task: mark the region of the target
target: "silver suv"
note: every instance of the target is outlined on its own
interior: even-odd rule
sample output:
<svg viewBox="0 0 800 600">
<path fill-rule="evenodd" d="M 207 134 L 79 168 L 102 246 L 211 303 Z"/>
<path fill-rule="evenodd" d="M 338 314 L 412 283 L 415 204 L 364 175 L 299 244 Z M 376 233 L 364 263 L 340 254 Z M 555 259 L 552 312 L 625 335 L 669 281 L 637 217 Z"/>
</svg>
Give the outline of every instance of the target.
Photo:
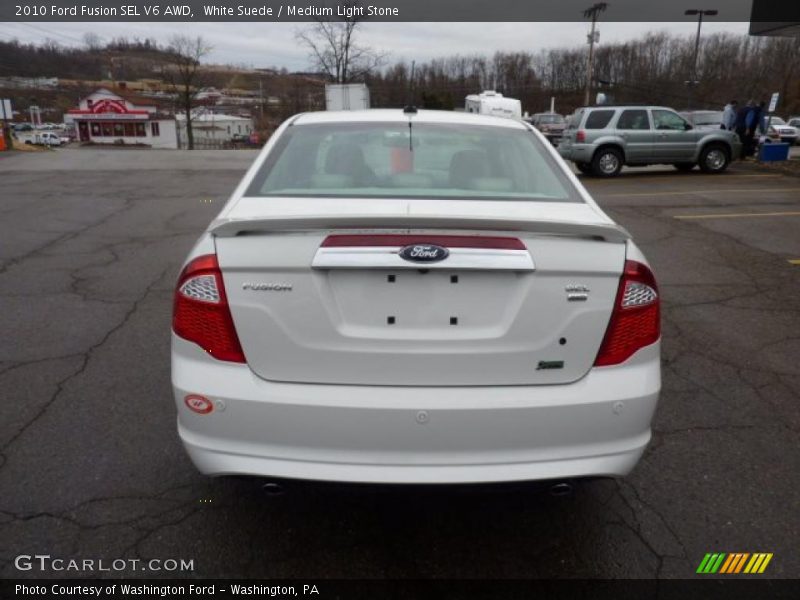
<svg viewBox="0 0 800 600">
<path fill-rule="evenodd" d="M 741 142 L 734 132 L 721 129 L 695 128 L 671 108 L 651 106 L 580 107 L 570 118 L 558 150 L 562 157 L 575 163 L 580 172 L 603 177 L 617 176 L 623 165 L 644 166 L 652 164 L 671 164 L 681 171 L 689 171 L 697 165 L 706 173 L 719 173 L 725 171 L 732 160 L 738 157 L 741 150 Z"/>
</svg>

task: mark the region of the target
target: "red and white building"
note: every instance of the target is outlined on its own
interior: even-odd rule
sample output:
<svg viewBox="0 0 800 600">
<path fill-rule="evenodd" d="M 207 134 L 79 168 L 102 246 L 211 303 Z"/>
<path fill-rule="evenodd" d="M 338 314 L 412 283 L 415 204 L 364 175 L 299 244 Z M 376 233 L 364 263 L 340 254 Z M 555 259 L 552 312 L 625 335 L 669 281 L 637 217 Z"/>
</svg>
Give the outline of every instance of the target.
<svg viewBox="0 0 800 600">
<path fill-rule="evenodd" d="M 79 141 L 101 144 L 118 144 L 145 145 L 155 148 L 178 148 L 175 118 L 159 113 L 155 105 L 143 104 L 135 104 L 130 100 L 103 88 L 101 88 L 81 100 L 78 108 L 69 110 L 65 116 L 65 123 L 73 122 Z"/>
</svg>

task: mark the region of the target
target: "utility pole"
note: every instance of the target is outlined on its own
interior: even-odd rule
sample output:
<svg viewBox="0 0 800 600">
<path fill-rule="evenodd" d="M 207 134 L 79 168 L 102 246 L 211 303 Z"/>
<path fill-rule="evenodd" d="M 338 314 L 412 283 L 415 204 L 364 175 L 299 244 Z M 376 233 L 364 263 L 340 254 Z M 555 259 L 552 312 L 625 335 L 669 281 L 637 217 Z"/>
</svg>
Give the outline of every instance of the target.
<svg viewBox="0 0 800 600">
<path fill-rule="evenodd" d="M 259 93 L 260 115 L 262 123 L 264 118 L 264 106 L 263 85 L 262 78 L 259 74 Z"/>
<path fill-rule="evenodd" d="M 699 84 L 697 69 L 702 21 L 704 16 L 714 16 L 718 14 L 718 10 L 690 9 L 685 11 L 685 15 L 689 16 L 693 16 L 697 15 L 698 19 L 697 28 L 692 67 L 690 78 L 686 83 L 688 88 L 687 99 L 687 110 L 692 110 L 693 94 L 693 90 L 695 86 Z"/>
<path fill-rule="evenodd" d="M 584 102 L 584 106 L 588 106 L 590 103 L 592 82 L 594 53 L 594 45 L 599 39 L 599 32 L 596 31 L 596 24 L 599 13 L 604 12 L 609 4 L 600 1 L 584 11 L 583 14 L 585 18 L 591 18 L 592 22 L 590 35 L 588 35 L 589 51 L 588 57 L 585 89 Z"/>
</svg>

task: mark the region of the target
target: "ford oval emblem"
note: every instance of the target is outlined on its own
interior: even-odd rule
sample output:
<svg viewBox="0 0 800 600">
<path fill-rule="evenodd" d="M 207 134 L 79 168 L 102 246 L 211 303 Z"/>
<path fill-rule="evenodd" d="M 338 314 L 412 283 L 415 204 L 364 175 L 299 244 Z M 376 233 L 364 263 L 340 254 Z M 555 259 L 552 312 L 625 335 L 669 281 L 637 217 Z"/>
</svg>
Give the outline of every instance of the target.
<svg viewBox="0 0 800 600">
<path fill-rule="evenodd" d="M 407 261 L 418 262 L 438 262 L 447 258 L 449 254 L 449 249 L 440 246 L 428 244 L 414 244 L 402 248 L 399 253 L 400 257 Z"/>
</svg>

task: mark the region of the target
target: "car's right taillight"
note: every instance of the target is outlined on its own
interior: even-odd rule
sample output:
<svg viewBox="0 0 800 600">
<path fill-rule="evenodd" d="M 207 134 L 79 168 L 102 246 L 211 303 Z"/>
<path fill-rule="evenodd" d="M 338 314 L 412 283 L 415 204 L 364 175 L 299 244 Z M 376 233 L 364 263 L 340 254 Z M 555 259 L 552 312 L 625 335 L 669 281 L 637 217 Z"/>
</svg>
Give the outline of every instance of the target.
<svg viewBox="0 0 800 600">
<path fill-rule="evenodd" d="M 646 265 L 632 260 L 627 260 L 623 271 L 609 324 L 595 362 L 595 366 L 608 366 L 621 364 L 641 348 L 657 342 L 660 336 L 660 301 L 658 289 L 653 273 Z"/>
<path fill-rule="evenodd" d="M 578 130 L 576 133 L 575 141 L 578 143 L 584 143 L 586 139 L 586 134 L 584 130 Z"/>
<path fill-rule="evenodd" d="M 241 363 L 246 362 L 234 325 L 227 300 L 221 272 L 215 254 L 198 256 L 188 263 L 179 276 L 175 292 L 173 318 L 173 331 L 180 337 L 197 344 L 215 358 L 220 360 Z"/>
</svg>

